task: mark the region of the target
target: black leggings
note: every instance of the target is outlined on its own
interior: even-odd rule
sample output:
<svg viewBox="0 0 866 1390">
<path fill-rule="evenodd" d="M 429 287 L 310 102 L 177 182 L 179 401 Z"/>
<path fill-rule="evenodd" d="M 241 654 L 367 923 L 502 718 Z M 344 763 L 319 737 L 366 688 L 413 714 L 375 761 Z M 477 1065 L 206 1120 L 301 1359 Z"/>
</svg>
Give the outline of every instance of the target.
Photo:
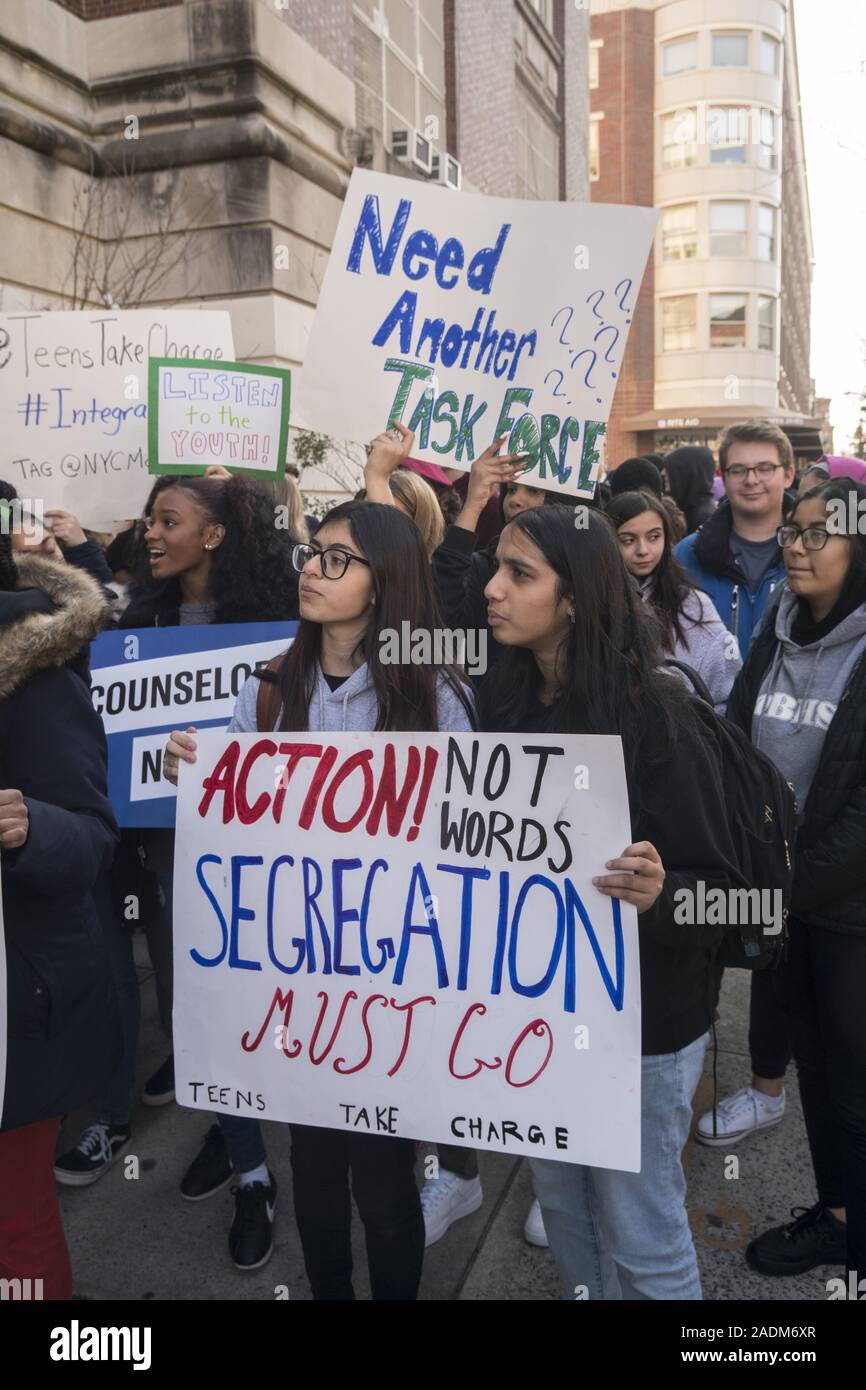
<svg viewBox="0 0 866 1390">
<path fill-rule="evenodd" d="M 866 996 L 866 936 L 838 933 L 792 920 L 788 960 L 774 978 L 779 1000 L 789 1017 L 793 1052 L 797 1066 L 801 1098 L 819 1199 L 826 1206 L 847 1209 L 848 1268 L 866 1273 Z"/>
<path fill-rule="evenodd" d="M 368 1265 L 374 1301 L 407 1301 L 416 1300 L 423 1263 L 425 1229 L 414 1171 L 416 1147 L 412 1140 L 291 1124 L 295 1214 L 314 1300 L 343 1301 L 355 1299 L 352 1284 L 351 1199 L 353 1195 L 365 1229 Z"/>
</svg>

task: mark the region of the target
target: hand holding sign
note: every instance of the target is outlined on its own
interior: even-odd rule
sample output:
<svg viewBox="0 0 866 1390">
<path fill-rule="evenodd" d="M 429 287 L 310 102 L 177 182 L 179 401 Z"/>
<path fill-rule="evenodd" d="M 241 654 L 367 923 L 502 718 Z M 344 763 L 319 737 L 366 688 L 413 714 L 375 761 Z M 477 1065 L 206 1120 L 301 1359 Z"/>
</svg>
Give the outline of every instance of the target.
<svg viewBox="0 0 866 1390">
<path fill-rule="evenodd" d="M 29 831 L 29 815 L 27 806 L 20 790 L 14 789 L 0 790 L 0 847 L 10 850 L 19 848 L 25 844 Z"/>
<path fill-rule="evenodd" d="M 389 505 L 393 504 L 389 483 L 390 476 L 410 455 L 415 439 L 414 433 L 397 420 L 393 427 L 379 434 L 368 447 L 367 461 L 364 470 L 364 477 L 368 500 Z"/>
<path fill-rule="evenodd" d="M 69 511 L 58 509 L 49 509 L 44 512 L 45 518 L 50 519 L 53 537 L 60 541 L 66 546 L 74 547 L 85 543 L 87 539 L 86 535 L 77 517 Z"/>
<path fill-rule="evenodd" d="M 163 770 L 165 778 L 173 784 L 177 786 L 179 762 L 181 760 L 191 763 L 195 763 L 197 756 L 197 742 L 191 735 L 195 734 L 197 729 L 193 726 L 189 726 L 186 732 L 176 731 L 172 732 L 166 745 L 163 761 Z"/>
<path fill-rule="evenodd" d="M 631 904 L 641 913 L 652 907 L 661 892 L 665 876 L 665 871 L 657 851 L 649 841 L 628 844 L 621 857 L 607 861 L 606 867 L 621 872 L 592 878 L 592 882 L 598 891 L 608 896 L 621 899 Z"/>
</svg>

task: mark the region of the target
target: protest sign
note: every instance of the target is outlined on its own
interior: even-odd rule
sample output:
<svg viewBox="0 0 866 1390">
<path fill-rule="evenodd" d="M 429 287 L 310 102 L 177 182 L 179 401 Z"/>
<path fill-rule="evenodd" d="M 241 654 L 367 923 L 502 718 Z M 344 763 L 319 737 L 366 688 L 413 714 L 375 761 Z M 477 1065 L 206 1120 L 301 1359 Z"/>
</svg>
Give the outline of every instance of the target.
<svg viewBox="0 0 866 1390">
<path fill-rule="evenodd" d="M 162 777 L 162 755 L 169 731 L 178 727 L 225 727 L 231 718 L 238 693 L 251 673 L 290 646 L 297 624 L 266 622 L 139 629 L 102 633 L 91 646 L 91 693 L 94 707 L 103 720 L 109 750 L 109 794 L 119 825 L 146 827 L 173 826 L 175 813 L 175 787 Z"/>
<path fill-rule="evenodd" d="M 234 355 L 230 318 L 226 311 L 146 309 L 0 314 L 0 425 L 5 445 L 0 467 L 0 477 L 14 484 L 22 497 L 37 499 L 46 507 L 69 509 L 87 528 L 110 531 L 118 521 L 140 515 L 151 484 L 147 469 L 147 370 L 149 357 L 231 359 Z"/>
<path fill-rule="evenodd" d="M 600 467 L 601 443 L 658 214 L 653 208 L 515 200 L 446 192 L 437 187 L 356 169 L 346 196 L 320 296 L 297 392 L 296 424 L 339 437 L 367 441 L 398 418 L 416 433 L 413 457 L 462 470 L 496 438 L 508 434 L 507 452 L 528 452 L 532 469 L 522 479 L 529 485 L 589 496 Z"/>
<path fill-rule="evenodd" d="M 636 913 L 594 889 L 590 880 L 631 841 L 621 740 L 611 737 L 389 733 L 310 733 L 202 735 L 196 764 L 180 767 L 174 880 L 174 1042 L 177 1100 L 193 1108 L 370 1133 L 391 1134 L 636 1171 L 640 1164 L 640 989 Z"/>
<path fill-rule="evenodd" d="M 274 479 L 284 476 L 290 407 L 290 373 L 284 369 L 225 361 L 216 366 L 193 360 L 154 358 L 150 361 L 148 381 L 148 466 L 151 473 L 203 473 L 208 466 L 217 465 L 255 477 Z"/>
</svg>

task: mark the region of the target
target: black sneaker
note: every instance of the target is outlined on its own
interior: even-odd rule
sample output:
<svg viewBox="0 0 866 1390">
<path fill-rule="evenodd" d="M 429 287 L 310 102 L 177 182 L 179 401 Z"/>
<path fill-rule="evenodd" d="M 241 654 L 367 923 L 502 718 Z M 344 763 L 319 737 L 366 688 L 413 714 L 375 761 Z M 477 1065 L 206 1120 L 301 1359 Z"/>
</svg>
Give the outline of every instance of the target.
<svg viewBox="0 0 866 1390">
<path fill-rule="evenodd" d="M 190 1202 L 204 1200 L 224 1188 L 232 1179 L 234 1172 L 228 1156 L 222 1131 L 218 1124 L 214 1124 L 208 1131 L 202 1147 L 188 1168 L 181 1181 L 180 1188 L 182 1197 Z"/>
<path fill-rule="evenodd" d="M 806 1272 L 817 1266 L 842 1264 L 846 1263 L 846 1226 L 819 1202 L 811 1208 L 794 1207 L 790 1213 L 795 1219 L 788 1224 L 770 1229 L 751 1242 L 746 1250 L 746 1260 L 752 1268 L 766 1275 L 794 1275 Z"/>
<path fill-rule="evenodd" d="M 270 1184 L 258 1182 L 231 1188 L 235 1199 L 235 1215 L 229 1234 L 229 1249 L 232 1260 L 237 1268 L 246 1271 L 258 1269 L 270 1260 L 273 1250 L 273 1226 L 277 1192 L 276 1183 L 269 1169 Z"/>
<path fill-rule="evenodd" d="M 153 1107 L 165 1105 L 173 1101 L 175 1096 L 174 1060 L 172 1053 L 163 1063 L 145 1084 L 141 1099 L 144 1104 Z"/>
<path fill-rule="evenodd" d="M 130 1127 L 109 1125 L 101 1122 L 92 1125 L 83 1132 L 76 1146 L 54 1161 L 54 1173 L 56 1180 L 64 1185 L 83 1186 L 95 1183 L 113 1164 L 121 1155 L 131 1136 Z"/>
</svg>

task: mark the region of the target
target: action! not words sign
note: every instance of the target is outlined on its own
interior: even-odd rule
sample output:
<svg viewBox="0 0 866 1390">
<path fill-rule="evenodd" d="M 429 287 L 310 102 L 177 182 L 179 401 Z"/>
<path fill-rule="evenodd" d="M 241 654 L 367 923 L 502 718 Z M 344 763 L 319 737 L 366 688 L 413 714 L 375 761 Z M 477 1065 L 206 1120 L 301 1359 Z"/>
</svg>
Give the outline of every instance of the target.
<svg viewBox="0 0 866 1390">
<path fill-rule="evenodd" d="M 175 824 L 176 788 L 162 777 L 162 755 L 169 731 L 190 726 L 223 728 L 229 723 L 239 691 L 251 673 L 290 646 L 297 624 L 265 622 L 138 629 L 102 633 L 91 646 L 91 691 L 94 707 L 102 718 L 107 737 L 109 757 L 109 796 L 121 827 L 169 827 Z"/>
<path fill-rule="evenodd" d="M 45 507 L 69 509 L 88 528 L 111 532 L 119 521 L 139 516 L 152 483 L 147 471 L 147 377 L 149 356 L 231 360 L 234 350 L 229 314 L 225 311 L 152 309 L 0 314 L 0 426 L 4 443 L 0 477 L 14 484 L 22 498 L 39 499 Z"/>
<path fill-rule="evenodd" d="M 217 465 L 254 477 L 274 479 L 284 476 L 290 407 L 290 372 L 284 369 L 225 361 L 216 366 L 192 360 L 150 359 L 148 389 L 148 466 L 151 473 L 202 474 L 208 466 Z"/>
<path fill-rule="evenodd" d="M 571 494 L 590 495 L 600 468 L 603 435 L 658 214 L 651 208 L 502 199 L 467 193 L 455 194 L 418 182 L 355 169 L 344 203 L 301 372 L 295 423 L 342 438 L 368 440 L 399 419 L 417 434 L 412 456 L 464 470 L 495 438 L 508 434 L 507 452 L 530 454 L 526 483 Z"/>
<path fill-rule="evenodd" d="M 174 876 L 174 1038 L 178 1101 L 193 1108 L 370 1133 L 391 1134 L 636 1171 L 640 1164 L 640 987 L 636 913 L 594 889 L 590 880 L 631 841 L 621 744 L 618 738 L 380 733 L 208 734 L 201 736 L 197 764 L 181 766 Z"/>
</svg>

